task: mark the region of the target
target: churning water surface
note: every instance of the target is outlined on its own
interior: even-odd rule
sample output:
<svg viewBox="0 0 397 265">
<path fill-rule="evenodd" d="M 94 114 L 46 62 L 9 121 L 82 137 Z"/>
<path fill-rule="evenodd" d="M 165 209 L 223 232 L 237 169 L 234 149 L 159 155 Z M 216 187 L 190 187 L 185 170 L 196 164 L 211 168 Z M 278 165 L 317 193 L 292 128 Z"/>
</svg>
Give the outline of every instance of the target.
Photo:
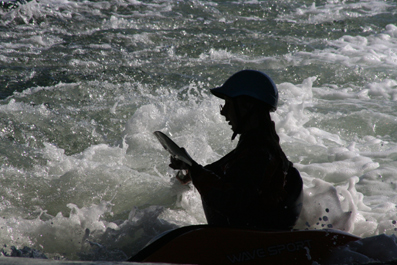
<svg viewBox="0 0 397 265">
<path fill-rule="evenodd" d="M 176 227 L 206 222 L 198 192 L 191 186 L 181 186 L 168 166 L 169 157 L 151 132 L 158 130 L 163 131 L 184 147 L 201 164 L 211 163 L 235 147 L 236 141 L 230 142 L 231 130 L 219 113 L 220 100 L 210 95 L 208 89 L 220 85 L 232 74 L 243 69 L 256 69 L 268 73 L 277 84 L 280 94 L 279 109 L 272 115 L 285 152 L 304 178 L 305 202 L 302 214 L 296 228 L 336 228 L 367 238 L 382 234 L 393 236 L 397 227 L 397 174 L 397 3 L 391 0 L 345 1 L 332 0 L 324 1 L 290 0 L 268 1 L 150 1 L 118 0 L 104 1 L 35 0 L 13 2 L 17 5 L 0 8 L 0 241 L 6 254 L 26 246 L 54 259 L 83 260 L 123 260 L 135 253 L 157 234 Z"/>
</svg>

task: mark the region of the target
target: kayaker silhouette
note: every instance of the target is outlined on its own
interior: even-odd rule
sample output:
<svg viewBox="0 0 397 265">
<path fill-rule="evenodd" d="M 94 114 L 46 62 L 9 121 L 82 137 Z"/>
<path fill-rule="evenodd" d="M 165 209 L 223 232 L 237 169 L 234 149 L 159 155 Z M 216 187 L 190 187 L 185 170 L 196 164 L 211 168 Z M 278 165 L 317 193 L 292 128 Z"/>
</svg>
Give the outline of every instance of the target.
<svg viewBox="0 0 397 265">
<path fill-rule="evenodd" d="M 278 102 L 278 91 L 274 83 L 269 76 L 262 72 L 254 70 L 244 70 L 233 74 L 222 86 L 209 90 L 216 96 L 225 100 L 220 112 L 229 123 L 233 132 L 232 140 L 238 135 L 240 135 L 238 143 L 235 149 L 219 160 L 203 167 L 195 162 L 190 166 L 172 156 L 170 167 L 179 170 L 177 177 L 184 184 L 191 181 L 200 193 L 205 214 L 209 225 L 227 226 L 268 230 L 284 230 L 291 229 L 297 221 L 302 207 L 302 180 L 299 173 L 287 158 L 280 146 L 274 123 L 271 119 L 270 112 L 276 110 Z"/>
</svg>

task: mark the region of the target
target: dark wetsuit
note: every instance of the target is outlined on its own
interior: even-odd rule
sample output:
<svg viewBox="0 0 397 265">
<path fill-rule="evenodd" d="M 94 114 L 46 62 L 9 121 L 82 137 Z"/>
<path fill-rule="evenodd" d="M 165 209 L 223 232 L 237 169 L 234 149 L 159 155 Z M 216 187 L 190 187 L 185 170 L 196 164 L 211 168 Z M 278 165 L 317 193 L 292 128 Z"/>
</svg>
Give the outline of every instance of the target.
<svg viewBox="0 0 397 265">
<path fill-rule="evenodd" d="M 299 216 L 302 205 L 302 181 L 299 173 L 294 167 L 290 166 L 287 172 L 283 172 L 281 159 L 277 159 L 269 150 L 260 130 L 241 135 L 237 148 L 218 161 L 205 167 L 197 166 L 191 169 L 190 175 L 195 186 L 201 194 L 204 209 L 208 224 L 213 225 L 240 227 L 259 229 L 276 229 L 280 230 L 291 229 Z"/>
</svg>

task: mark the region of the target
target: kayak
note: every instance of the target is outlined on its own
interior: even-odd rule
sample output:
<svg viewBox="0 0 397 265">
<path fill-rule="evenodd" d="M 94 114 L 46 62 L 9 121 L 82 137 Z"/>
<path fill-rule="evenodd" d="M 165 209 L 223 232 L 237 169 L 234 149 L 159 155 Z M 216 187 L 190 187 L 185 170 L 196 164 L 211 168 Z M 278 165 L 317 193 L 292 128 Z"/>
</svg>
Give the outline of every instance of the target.
<svg viewBox="0 0 397 265">
<path fill-rule="evenodd" d="M 331 229 L 317 230 L 268 231 L 262 231 L 204 225 L 196 225 L 194 226 L 187 226 L 173 230 L 162 235 L 128 260 L 132 262 L 154 262 L 180 264 L 301 264 L 309 264 L 326 262 L 333 248 L 361 239 L 345 232 Z"/>
</svg>

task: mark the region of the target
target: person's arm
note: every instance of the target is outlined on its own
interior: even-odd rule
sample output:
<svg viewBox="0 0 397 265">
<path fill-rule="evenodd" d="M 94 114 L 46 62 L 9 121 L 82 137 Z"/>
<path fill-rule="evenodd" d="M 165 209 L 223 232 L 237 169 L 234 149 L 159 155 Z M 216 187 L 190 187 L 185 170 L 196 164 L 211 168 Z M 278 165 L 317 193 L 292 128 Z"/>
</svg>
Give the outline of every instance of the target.
<svg viewBox="0 0 397 265">
<path fill-rule="evenodd" d="M 187 184 L 192 181 L 194 185 L 202 196 L 204 195 L 213 189 L 219 190 L 223 190 L 231 187 L 222 181 L 221 182 L 221 177 L 211 169 L 211 165 L 204 167 L 196 163 L 190 166 L 183 162 L 175 158 L 171 157 L 171 164 L 169 165 L 171 168 L 179 170 L 177 174 L 176 173 L 176 177 L 183 185 Z"/>
<path fill-rule="evenodd" d="M 195 165 L 190 168 L 189 172 L 190 178 L 191 178 L 194 185 L 202 196 L 205 196 L 210 192 L 214 190 L 225 190 L 230 188 L 230 185 L 229 185 L 223 181 L 221 177 L 213 171 L 207 168 L 208 167 L 203 167 L 200 165 Z"/>
</svg>

